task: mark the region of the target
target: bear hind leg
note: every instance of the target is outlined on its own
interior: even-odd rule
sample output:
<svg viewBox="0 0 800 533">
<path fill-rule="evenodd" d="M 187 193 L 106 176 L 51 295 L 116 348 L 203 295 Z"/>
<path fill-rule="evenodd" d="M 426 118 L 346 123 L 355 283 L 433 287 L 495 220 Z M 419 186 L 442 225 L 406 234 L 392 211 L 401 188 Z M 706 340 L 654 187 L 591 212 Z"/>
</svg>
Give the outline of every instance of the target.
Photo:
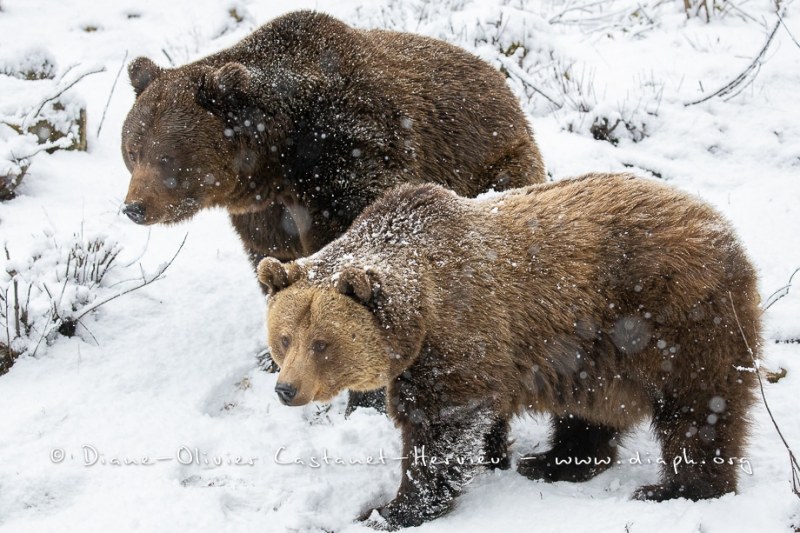
<svg viewBox="0 0 800 533">
<path fill-rule="evenodd" d="M 508 452 L 509 438 L 509 424 L 507 419 L 503 418 L 498 418 L 493 424 L 485 437 L 485 441 L 484 447 L 486 455 L 484 460 L 489 468 L 505 470 L 510 468 L 510 457 Z"/>
<path fill-rule="evenodd" d="M 640 487 L 634 494 L 634 499 L 661 501 L 676 498 L 685 498 L 693 500 L 715 498 L 736 490 L 737 482 L 737 471 L 743 459 L 741 455 L 747 430 L 746 410 L 749 403 L 750 394 L 746 391 L 737 391 L 726 400 L 722 394 L 713 394 L 706 392 L 690 405 L 674 405 L 658 409 L 654 415 L 653 426 L 662 445 L 662 457 L 666 464 L 663 468 L 661 483 Z"/>
<path fill-rule="evenodd" d="M 552 449 L 546 452 L 526 455 L 520 461 L 518 468 L 519 473 L 531 479 L 539 479 L 547 481 L 586 481 L 606 470 L 615 463 L 617 456 L 616 442 L 620 436 L 619 431 L 611 427 L 595 424 L 576 416 L 553 417 L 553 434 L 551 438 Z"/>
</svg>

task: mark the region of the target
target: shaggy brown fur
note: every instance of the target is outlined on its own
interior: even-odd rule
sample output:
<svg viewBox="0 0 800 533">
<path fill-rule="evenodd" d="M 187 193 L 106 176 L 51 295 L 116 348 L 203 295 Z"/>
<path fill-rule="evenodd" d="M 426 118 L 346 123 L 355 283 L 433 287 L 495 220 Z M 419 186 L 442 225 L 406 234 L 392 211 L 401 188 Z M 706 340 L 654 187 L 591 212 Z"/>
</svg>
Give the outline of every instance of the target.
<svg viewBox="0 0 800 533">
<path fill-rule="evenodd" d="M 483 457 L 492 465 L 507 466 L 506 444 L 509 418 L 526 410 L 553 414 L 553 449 L 521 459 L 518 472 L 538 480 L 586 480 L 608 466 L 556 465 L 556 458 L 615 460 L 619 435 L 649 416 L 668 463 L 681 456 L 697 463 L 666 467 L 658 484 L 640 488 L 636 495 L 642 499 L 709 498 L 736 490 L 736 465 L 716 465 L 713 458 L 741 458 L 756 376 L 747 370 L 752 364 L 734 316 L 734 307 L 751 347 L 759 345 L 760 327 L 756 275 L 727 222 L 707 204 L 657 182 L 624 175 L 596 175 L 520 189 L 485 199 L 467 200 L 434 185 L 399 187 L 368 208 L 344 236 L 311 257 L 286 265 L 268 258 L 259 265 L 259 278 L 272 290 L 268 316 L 269 342 L 283 369 L 278 380 L 282 400 L 291 405 L 327 399 L 344 388 L 365 389 L 388 384 L 389 411 L 403 430 L 405 463 L 399 493 L 380 511 L 392 527 L 415 525 L 445 513 L 476 468 L 454 466 L 453 461 Z M 412 458 L 424 446 L 426 455 L 452 462 L 422 465 Z"/>
<path fill-rule="evenodd" d="M 329 16 L 303 10 L 274 19 L 231 48 L 175 69 L 162 69 L 146 58 L 136 58 L 128 69 L 137 98 L 122 129 L 122 154 L 132 175 L 124 212 L 140 224 L 170 223 L 185 219 L 202 209 L 214 206 L 225 207 L 254 264 L 267 254 L 286 261 L 311 254 L 345 231 L 358 214 L 385 190 L 397 184 L 434 181 L 467 196 L 545 181 L 544 166 L 518 102 L 506 85 L 502 74 L 471 54 L 446 43 L 421 36 L 377 30 L 356 30 Z"/>
<path fill-rule="evenodd" d="M 502 190 L 545 181 L 544 165 L 523 112 L 501 73 L 476 57 L 444 42 L 416 35 L 376 30 L 356 30 L 329 16 L 302 10 L 273 20 L 231 48 L 176 69 L 162 69 L 146 58 L 136 58 L 128 68 L 137 99 L 122 128 L 122 153 L 132 175 L 124 211 L 139 224 L 170 223 L 186 219 L 202 209 L 216 206 L 225 208 L 254 265 L 265 255 L 287 260 L 310 255 L 345 231 L 358 214 L 385 190 L 398 184 L 434 181 L 470 197 L 491 189 Z M 383 394 L 353 396 L 351 407 L 383 405 Z"/>
</svg>

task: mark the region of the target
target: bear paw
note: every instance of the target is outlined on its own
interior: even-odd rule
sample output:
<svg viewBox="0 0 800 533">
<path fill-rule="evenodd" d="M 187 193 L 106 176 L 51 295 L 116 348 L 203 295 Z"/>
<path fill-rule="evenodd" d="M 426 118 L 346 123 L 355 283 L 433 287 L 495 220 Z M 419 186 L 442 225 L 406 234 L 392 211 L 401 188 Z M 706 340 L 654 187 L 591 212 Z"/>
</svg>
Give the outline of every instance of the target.
<svg viewBox="0 0 800 533">
<path fill-rule="evenodd" d="M 373 509 L 358 518 L 358 522 L 365 526 L 378 531 L 392 531 L 398 529 L 395 527 L 391 527 L 388 521 L 383 517 L 378 509 Z"/>
<path fill-rule="evenodd" d="M 733 492 L 733 488 L 718 488 L 711 484 L 699 480 L 695 482 L 683 484 L 684 483 L 671 482 L 659 484 L 646 485 L 638 488 L 633 495 L 633 499 L 644 501 L 662 501 L 679 498 L 683 498 L 696 501 L 699 500 L 719 497 L 729 492 Z"/>
<path fill-rule="evenodd" d="M 360 517 L 358 521 L 367 526 L 380 531 L 395 531 L 402 528 L 415 527 L 446 514 L 452 507 L 452 497 L 449 496 L 434 500 L 414 500 L 410 501 L 406 498 L 399 497 L 380 508 L 371 510 Z"/>
<path fill-rule="evenodd" d="M 580 482 L 589 480 L 610 467 L 613 461 L 609 458 L 577 458 L 577 462 L 586 464 L 576 464 L 576 457 L 561 458 L 552 451 L 542 453 L 523 456 L 520 460 L 517 471 L 524 476 L 533 480 L 543 480 L 547 482 L 565 481 Z"/>
</svg>

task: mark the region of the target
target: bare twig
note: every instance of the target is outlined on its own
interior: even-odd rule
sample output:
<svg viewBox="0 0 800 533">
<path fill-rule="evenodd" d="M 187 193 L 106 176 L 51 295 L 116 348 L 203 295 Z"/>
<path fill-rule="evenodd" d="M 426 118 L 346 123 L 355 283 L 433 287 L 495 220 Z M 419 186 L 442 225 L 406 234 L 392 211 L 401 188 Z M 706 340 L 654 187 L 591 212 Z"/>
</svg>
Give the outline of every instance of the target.
<svg viewBox="0 0 800 533">
<path fill-rule="evenodd" d="M 166 270 L 170 267 L 184 246 L 188 237 L 188 233 L 183 239 L 177 250 L 171 259 L 160 268 L 156 274 L 148 280 L 142 271 L 142 281 L 136 286 L 129 288 L 96 303 L 82 310 L 80 314 L 70 319 L 77 322 L 89 313 L 117 298 L 134 291 L 142 288 L 152 283 L 161 279 Z"/>
<path fill-rule="evenodd" d="M 172 58 L 164 47 L 161 50 L 168 60 L 171 66 L 175 67 L 175 63 Z"/>
<path fill-rule="evenodd" d="M 128 56 L 128 51 L 126 50 L 122 61 L 113 83 L 105 106 L 98 127 L 96 135 L 99 138 L 100 133 L 112 98 L 119 78 L 124 67 Z"/>
<path fill-rule="evenodd" d="M 569 5 L 563 10 L 559 13 L 552 17 L 548 20 L 548 24 L 553 24 L 561 22 L 565 14 L 569 13 L 573 11 L 588 11 L 591 7 L 600 6 L 606 4 L 608 0 L 598 0 L 591 2 L 587 3 L 578 5 Z"/>
<path fill-rule="evenodd" d="M 100 346 L 100 344 L 98 340 L 94 334 L 91 331 L 81 320 L 77 320 L 76 322 L 81 325 L 84 329 L 91 337 L 94 341 L 96 346 Z"/>
<path fill-rule="evenodd" d="M 788 26 L 783 19 L 780 13 L 781 12 L 776 13 L 780 22 L 783 26 L 789 36 L 796 46 L 800 47 L 800 43 L 795 37 L 790 30 Z"/>
<path fill-rule="evenodd" d="M 738 75 L 731 81 L 719 89 L 708 95 L 700 99 L 683 104 L 686 107 L 702 103 L 718 96 L 724 96 L 730 93 L 747 80 L 754 71 L 757 72 L 760 67 L 761 62 L 776 34 L 781 24 L 780 18 L 773 28 L 761 50 L 749 65 Z"/>
<path fill-rule="evenodd" d="M 8 350 L 12 349 L 11 348 L 11 344 L 10 329 L 9 323 L 10 321 L 8 315 L 9 311 L 8 310 L 8 288 L 6 288 L 4 292 L 5 294 L 4 298 L 5 314 L 4 316 L 5 318 L 7 345 Z"/>
<path fill-rule="evenodd" d="M 149 245 L 150 240 L 151 236 L 151 230 L 152 229 L 148 228 L 147 237 L 146 241 L 142 250 L 141 253 L 128 263 L 123 266 L 127 268 L 140 261 L 141 257 L 143 257 Z"/>
<path fill-rule="evenodd" d="M 35 111 L 28 114 L 23 122 L 26 125 L 41 112 L 45 105 L 55 100 L 79 82 L 88 76 L 106 71 L 105 67 L 102 68 L 86 72 L 80 75 L 70 83 L 65 86 L 52 96 L 44 100 Z"/>
<path fill-rule="evenodd" d="M 800 499 L 800 466 L 793 451 L 784 436 L 777 422 L 774 417 L 765 395 L 763 383 L 753 351 L 747 339 L 737 313 L 733 300 L 732 294 L 728 290 L 728 295 L 733 313 L 740 333 L 744 342 L 753 365 L 758 382 L 760 394 L 763 402 L 771 421 L 788 453 L 792 475 L 792 492 Z"/>
<path fill-rule="evenodd" d="M 784 297 L 787 296 L 792 286 L 794 276 L 800 272 L 800 268 L 797 268 L 792 274 L 789 279 L 787 284 L 773 292 L 767 299 L 762 308 L 762 312 L 767 310 L 778 301 Z"/>
<path fill-rule="evenodd" d="M 12 283 L 14 290 L 14 305 L 15 327 L 15 331 L 16 337 L 21 337 L 20 322 L 19 294 L 18 293 L 18 281 L 15 276 Z"/>
<path fill-rule="evenodd" d="M 557 109 L 559 109 L 564 105 L 559 103 L 551 97 L 535 86 L 534 82 L 523 69 L 518 66 L 511 58 L 501 57 L 499 59 L 508 72 L 510 74 L 517 78 L 522 84 L 531 88 L 535 92 L 541 95 L 553 105 Z"/>
<path fill-rule="evenodd" d="M 751 21 L 763 26 L 766 30 L 766 27 L 764 21 L 759 20 L 754 17 L 745 11 L 731 0 L 723 0 L 725 6 L 731 9 L 736 11 L 743 19 L 748 19 Z"/>
<path fill-rule="evenodd" d="M 48 333 L 53 329 L 51 328 L 43 328 L 42 333 L 30 357 L 35 357 L 42 342 L 45 338 Z M 51 323 L 54 316 L 54 310 L 51 309 L 50 315 L 49 315 L 46 323 Z"/>
<path fill-rule="evenodd" d="M 41 152 L 57 148 L 62 148 L 67 145 L 64 141 L 67 139 L 64 137 L 53 141 L 48 141 L 38 145 L 38 148 L 32 152 L 23 156 L 19 156 L 13 153 L 10 154 L 13 161 L 18 165 L 23 162 L 30 159 Z"/>
<path fill-rule="evenodd" d="M 64 69 L 64 70 L 59 77 L 58 82 L 59 83 L 61 83 L 65 78 L 72 70 L 78 66 L 78 64 L 77 63 L 73 63 Z"/>
</svg>

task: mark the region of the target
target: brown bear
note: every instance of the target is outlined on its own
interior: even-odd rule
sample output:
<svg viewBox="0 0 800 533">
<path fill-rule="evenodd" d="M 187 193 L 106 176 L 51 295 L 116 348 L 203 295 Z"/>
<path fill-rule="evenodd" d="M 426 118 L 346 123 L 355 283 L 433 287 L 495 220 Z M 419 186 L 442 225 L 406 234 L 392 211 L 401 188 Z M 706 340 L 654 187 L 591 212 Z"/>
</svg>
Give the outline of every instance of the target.
<svg viewBox="0 0 800 533">
<path fill-rule="evenodd" d="M 751 371 L 761 335 L 756 274 L 726 220 L 705 203 L 655 181 L 622 174 L 591 174 L 575 179 L 520 189 L 478 199 L 466 199 L 435 185 L 404 185 L 389 192 L 364 211 L 345 234 L 311 257 L 286 264 L 267 257 L 258 265 L 259 278 L 270 290 L 268 341 L 281 369 L 275 391 L 287 406 L 327 400 L 343 389 L 364 390 L 387 386 L 389 412 L 403 431 L 403 478 L 396 498 L 379 511 L 390 527 L 413 526 L 447 513 L 465 483 L 483 466 L 508 467 L 507 443 L 509 418 L 527 411 L 549 413 L 553 416 L 552 450 L 520 458 L 518 471 L 531 479 L 581 481 L 595 476 L 617 460 L 617 443 L 630 427 L 650 416 L 666 462 L 660 483 L 640 488 L 635 495 L 640 499 L 711 498 L 736 490 L 736 466 L 727 461 L 741 457 L 756 378 Z"/>
<path fill-rule="evenodd" d="M 299 10 L 271 21 L 234 46 L 184 66 L 167 70 L 140 56 L 129 65 L 129 75 L 137 98 L 122 128 L 122 154 L 132 174 L 123 212 L 138 224 L 172 223 L 188 218 L 205 207 L 225 207 L 254 267 L 264 255 L 289 260 L 309 255 L 344 232 L 358 214 L 388 188 L 403 183 L 436 182 L 467 196 L 545 181 L 544 165 L 526 118 L 500 72 L 460 48 L 427 37 L 380 30 L 357 30 L 325 14 Z M 353 406 L 383 404 L 382 394 L 355 397 Z"/>
<path fill-rule="evenodd" d="M 358 30 L 322 13 L 299 11 L 272 20 L 234 46 L 179 68 L 166 69 L 141 56 L 129 65 L 129 75 L 137 98 L 124 124 L 121 143 L 124 160 L 132 175 L 124 207 L 125 214 L 138 224 L 171 223 L 186 219 L 205 207 L 225 207 L 254 265 L 266 255 L 288 260 L 309 255 L 345 231 L 358 214 L 385 190 L 397 184 L 434 181 L 469 197 L 491 189 L 501 190 L 544 181 L 544 167 L 527 120 L 501 73 L 478 58 L 450 44 L 422 36 L 379 30 Z"/>
</svg>

